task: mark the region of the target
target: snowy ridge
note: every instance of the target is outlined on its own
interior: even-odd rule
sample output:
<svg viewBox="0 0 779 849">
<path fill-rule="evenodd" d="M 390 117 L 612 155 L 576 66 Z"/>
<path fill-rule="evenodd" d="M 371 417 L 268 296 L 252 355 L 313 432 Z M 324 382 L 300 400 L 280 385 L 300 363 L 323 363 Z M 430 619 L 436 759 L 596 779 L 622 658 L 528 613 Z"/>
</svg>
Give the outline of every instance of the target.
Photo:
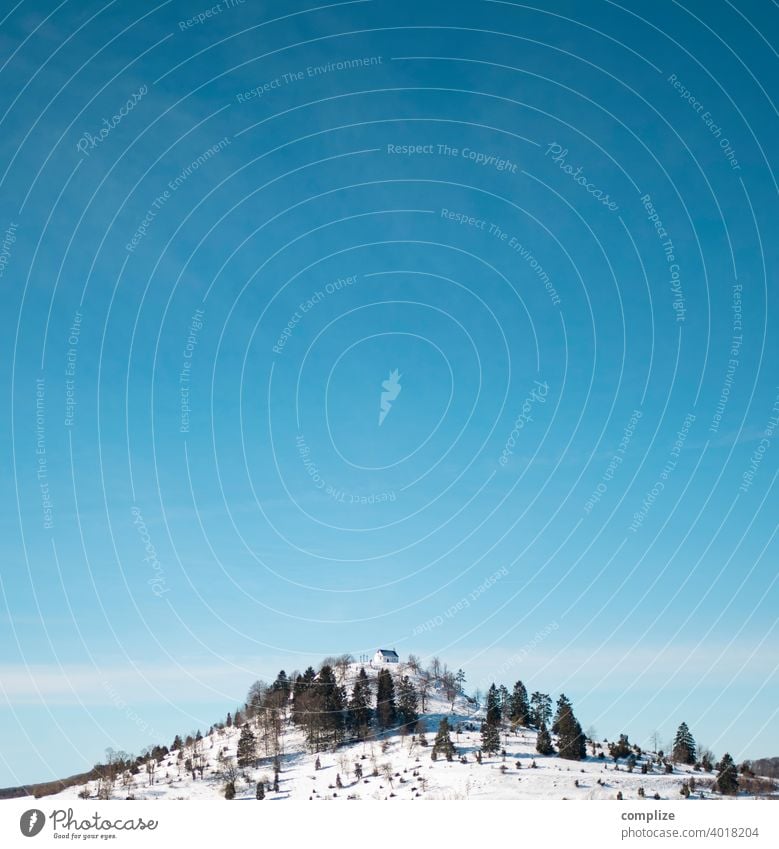
<svg viewBox="0 0 779 849">
<path fill-rule="evenodd" d="M 442 681 L 433 681 L 419 717 L 424 733 L 403 733 L 403 729 L 374 730 L 365 741 L 346 741 L 332 750 L 313 752 L 307 747 L 305 732 L 286 718 L 279 736 L 277 759 L 265 736 L 258 746 L 256 762 L 238 767 L 238 745 L 243 725 L 248 722 L 260 741 L 260 720 L 256 717 L 230 727 L 214 727 L 210 733 L 153 760 L 149 775 L 145 763 L 117 771 L 110 782 L 96 780 L 64 790 L 53 798 L 62 800 L 91 797 L 121 799 L 224 799 L 226 785 L 232 780 L 236 800 L 256 800 L 258 782 L 262 783 L 265 800 L 307 800 L 542 799 L 680 799 L 684 785 L 693 789 L 688 798 L 723 798 L 711 790 L 717 774 L 674 763 L 670 774 L 654 752 L 634 754 L 635 764 L 630 772 L 624 759 L 615 766 L 606 742 L 587 741 L 587 757 L 580 761 L 565 760 L 555 755 L 541 756 L 536 750 L 537 731 L 529 726 L 500 730 L 501 752 L 476 760 L 481 748 L 480 726 L 485 717 L 485 709 L 461 693 L 448 701 Z M 350 693 L 361 669 L 365 668 L 375 705 L 378 670 L 369 664 L 355 663 L 336 671 L 336 681 Z M 447 717 L 456 754 L 452 761 L 431 757 L 435 734 L 443 717 Z M 417 686 L 423 679 L 405 663 L 387 666 L 396 684 L 406 674 Z M 274 789 L 274 764 L 279 767 L 277 785 Z"/>
</svg>

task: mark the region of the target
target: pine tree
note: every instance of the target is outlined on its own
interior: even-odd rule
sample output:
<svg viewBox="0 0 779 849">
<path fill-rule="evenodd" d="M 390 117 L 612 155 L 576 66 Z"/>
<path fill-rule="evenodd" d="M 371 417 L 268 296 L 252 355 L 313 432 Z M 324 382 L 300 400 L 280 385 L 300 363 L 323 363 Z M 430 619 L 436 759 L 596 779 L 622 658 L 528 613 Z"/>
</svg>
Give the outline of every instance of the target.
<svg viewBox="0 0 779 849">
<path fill-rule="evenodd" d="M 388 670 L 382 669 L 379 673 L 377 683 L 377 697 L 376 714 L 379 727 L 383 729 L 389 728 L 394 726 L 396 722 L 396 716 L 395 691 L 392 676 Z"/>
<path fill-rule="evenodd" d="M 280 792 L 279 791 L 279 775 L 280 774 L 276 773 L 274 774 L 273 791 L 276 793 Z"/>
<path fill-rule="evenodd" d="M 672 750 L 672 759 L 676 762 L 691 765 L 695 763 L 696 759 L 696 747 L 694 739 L 686 723 L 682 722 L 677 731 Z"/>
<path fill-rule="evenodd" d="M 180 736 L 177 734 L 175 737 L 171 746 L 171 750 L 179 750 L 179 751 L 183 749 L 183 743 Z"/>
<path fill-rule="evenodd" d="M 455 753 L 455 748 L 451 740 L 450 733 L 450 729 L 447 718 L 445 717 L 440 720 L 439 726 L 432 749 L 431 754 L 432 759 L 436 760 L 439 754 L 444 755 L 448 761 L 452 761 Z"/>
<path fill-rule="evenodd" d="M 719 765 L 719 771 L 716 780 L 716 787 L 718 791 L 724 795 L 737 795 L 739 786 L 737 769 L 732 757 L 729 753 L 725 753 L 722 758 Z"/>
<path fill-rule="evenodd" d="M 372 710 L 370 706 L 371 695 L 369 682 L 365 669 L 361 668 L 353 688 L 348 711 L 348 722 L 350 730 L 358 739 L 364 740 L 367 735 L 372 716 Z"/>
<path fill-rule="evenodd" d="M 256 785 L 256 800 L 263 800 L 265 797 L 265 790 L 263 781 L 259 781 Z"/>
<path fill-rule="evenodd" d="M 227 728 L 232 727 L 233 723 L 233 720 L 230 712 L 228 712 L 225 724 Z"/>
<path fill-rule="evenodd" d="M 256 751 L 257 745 L 255 736 L 251 730 L 249 723 L 246 723 L 242 728 L 237 747 L 237 762 L 238 766 L 243 767 L 251 766 L 255 763 L 257 755 Z"/>
<path fill-rule="evenodd" d="M 513 725 L 525 726 L 529 724 L 530 718 L 530 709 L 527 691 L 521 680 L 515 683 L 512 694 L 510 698 L 510 719 Z"/>
<path fill-rule="evenodd" d="M 551 736 L 545 724 L 541 723 L 537 736 L 536 751 L 543 755 L 549 755 L 554 754 L 555 750 L 552 744 Z"/>
<path fill-rule="evenodd" d="M 570 703 L 567 699 L 561 701 L 566 697 L 562 696 L 558 703 L 557 729 L 559 754 L 561 758 L 572 760 L 583 760 L 586 756 L 586 739 L 580 724 L 575 717 Z"/>
<path fill-rule="evenodd" d="M 292 687 L 291 681 L 284 670 L 280 670 L 275 680 L 270 689 L 275 692 L 280 692 L 284 694 L 284 696 L 289 697 Z"/>
<path fill-rule="evenodd" d="M 507 689 L 503 684 L 498 689 L 498 696 L 501 715 L 501 719 L 508 720 L 510 715 L 510 696 Z"/>
<path fill-rule="evenodd" d="M 561 694 L 557 701 L 555 714 L 551 729 L 552 733 L 559 734 L 559 724 L 561 719 L 565 713 L 571 711 L 571 703 L 564 694 Z"/>
<path fill-rule="evenodd" d="M 403 676 L 399 682 L 398 689 L 398 705 L 397 712 L 400 723 L 409 731 L 413 728 L 418 718 L 418 696 L 413 684 L 408 676 Z"/>
<path fill-rule="evenodd" d="M 234 781 L 230 780 L 225 784 L 224 793 L 224 798 L 228 800 L 234 799 L 236 791 Z"/>
<path fill-rule="evenodd" d="M 537 727 L 548 724 L 552 716 L 551 699 L 548 695 L 537 691 L 532 694 L 530 702 L 531 710 L 531 723 Z"/>
</svg>

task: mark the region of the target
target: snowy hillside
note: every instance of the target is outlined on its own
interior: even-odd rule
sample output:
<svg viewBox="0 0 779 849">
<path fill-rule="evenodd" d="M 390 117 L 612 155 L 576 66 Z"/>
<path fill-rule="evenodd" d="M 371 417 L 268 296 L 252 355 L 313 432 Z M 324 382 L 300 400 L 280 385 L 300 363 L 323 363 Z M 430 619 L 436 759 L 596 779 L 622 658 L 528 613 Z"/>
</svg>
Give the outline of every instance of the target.
<svg viewBox="0 0 779 849">
<path fill-rule="evenodd" d="M 587 742 L 587 757 L 581 761 L 565 760 L 555 755 L 543 756 L 536 751 L 537 730 L 527 727 L 500 730 L 500 753 L 482 757 L 480 727 L 485 717 L 484 709 L 459 693 L 450 703 L 440 680 L 432 682 L 416 733 L 402 733 L 397 729 L 380 732 L 374 729 L 368 740 L 340 744 L 335 750 L 312 752 L 300 727 L 284 719 L 278 740 L 278 758 L 260 743 L 255 763 L 238 767 L 238 746 L 243 724 L 247 722 L 260 741 L 260 717 L 244 720 L 240 726 L 222 727 L 147 764 L 136 764 L 132 770 L 118 771 L 111 783 L 94 781 L 67 789 L 53 797 L 61 800 L 94 797 L 121 799 L 224 799 L 226 783 L 233 780 L 236 799 L 256 800 L 258 781 L 265 799 L 330 800 L 375 799 L 616 799 L 621 792 L 623 799 L 680 799 L 683 785 L 692 781 L 692 798 L 709 798 L 715 774 L 695 770 L 690 766 L 674 765 L 671 774 L 653 753 L 637 754 L 631 772 L 623 759 L 616 767 L 605 742 Z M 456 754 L 452 760 L 431 757 L 434 738 L 442 717 L 447 717 Z M 350 692 L 361 669 L 366 669 L 375 705 L 377 670 L 364 664 L 352 664 L 337 672 L 337 682 Z M 394 664 L 391 673 L 396 685 L 404 674 L 419 685 L 419 677 L 404 664 Z M 279 769 L 276 790 L 274 760 Z"/>
</svg>

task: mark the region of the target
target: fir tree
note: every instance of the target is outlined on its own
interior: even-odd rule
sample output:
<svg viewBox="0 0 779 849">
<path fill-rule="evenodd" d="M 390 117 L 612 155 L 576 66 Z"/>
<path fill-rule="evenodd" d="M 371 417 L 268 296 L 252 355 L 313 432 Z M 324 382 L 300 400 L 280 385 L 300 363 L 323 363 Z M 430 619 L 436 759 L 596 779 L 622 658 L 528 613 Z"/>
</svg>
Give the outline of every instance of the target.
<svg viewBox="0 0 779 849">
<path fill-rule="evenodd" d="M 510 699 L 510 721 L 515 725 L 525 726 L 529 724 L 530 718 L 530 709 L 527 691 L 521 680 L 515 683 Z"/>
<path fill-rule="evenodd" d="M 279 775 L 280 774 L 276 773 L 274 774 L 273 791 L 276 793 L 280 792 L 279 791 Z"/>
<path fill-rule="evenodd" d="M 263 781 L 259 781 L 256 785 L 256 800 L 263 800 L 265 797 L 265 790 Z"/>
<path fill-rule="evenodd" d="M 545 724 L 541 723 L 537 736 L 536 751 L 543 755 L 549 755 L 554 754 L 555 750 L 552 744 L 551 736 Z"/>
<path fill-rule="evenodd" d="M 499 692 L 494 683 L 489 688 L 487 695 L 486 706 L 486 717 L 481 727 L 481 731 L 482 751 L 486 754 L 494 754 L 500 750 L 500 731 L 501 713 Z"/>
<path fill-rule="evenodd" d="M 500 738 L 499 727 L 484 721 L 481 727 L 481 737 L 482 751 L 487 755 L 497 753 L 500 749 Z"/>
<path fill-rule="evenodd" d="M 440 753 L 444 755 L 448 761 L 452 761 L 455 753 L 455 749 L 450 736 L 450 729 L 447 718 L 445 717 L 440 720 L 439 726 L 432 749 L 431 756 L 434 761 Z"/>
<path fill-rule="evenodd" d="M 396 722 L 396 716 L 395 691 L 392 676 L 388 670 L 382 669 L 379 673 L 377 683 L 377 697 L 376 714 L 379 727 L 383 729 L 389 728 L 394 726 Z"/>
<path fill-rule="evenodd" d="M 677 731 L 672 750 L 672 759 L 676 762 L 691 765 L 695 763 L 696 759 L 696 747 L 694 739 L 686 723 L 682 722 Z"/>
<path fill-rule="evenodd" d="M 232 727 L 233 723 L 233 721 L 232 716 L 230 712 L 228 712 L 225 724 L 227 728 Z"/>
<path fill-rule="evenodd" d="M 460 693 L 462 693 L 466 678 L 464 671 L 462 669 L 458 669 L 455 678 L 456 683 L 458 687 Z"/>
<path fill-rule="evenodd" d="M 257 744 L 255 736 L 251 730 L 250 726 L 247 722 L 242 728 L 237 747 L 237 764 L 241 767 L 245 767 L 253 765 L 257 759 L 256 750 Z"/>
<path fill-rule="evenodd" d="M 572 760 L 583 760 L 586 756 L 586 739 L 580 724 L 575 717 L 570 702 L 566 700 L 561 704 L 562 696 L 558 704 L 557 729 L 559 754 L 561 758 Z"/>
<path fill-rule="evenodd" d="M 364 740 L 367 735 L 372 716 L 372 710 L 370 706 L 371 695 L 369 682 L 364 668 L 361 669 L 354 684 L 348 710 L 348 722 L 351 732 L 359 739 Z"/>
<path fill-rule="evenodd" d="M 716 787 L 718 791 L 724 795 L 737 795 L 739 786 L 737 768 L 730 754 L 725 752 L 719 764 L 719 771 L 716 780 Z"/>
<path fill-rule="evenodd" d="M 560 721 L 564 714 L 571 710 L 571 703 L 564 694 L 561 694 L 557 701 L 555 714 L 551 729 L 552 733 L 559 734 L 559 727 Z"/>
<path fill-rule="evenodd" d="M 408 676 L 403 676 L 399 682 L 398 689 L 398 704 L 397 713 L 400 722 L 408 732 L 413 728 L 418 718 L 418 696 L 413 684 Z"/>
</svg>

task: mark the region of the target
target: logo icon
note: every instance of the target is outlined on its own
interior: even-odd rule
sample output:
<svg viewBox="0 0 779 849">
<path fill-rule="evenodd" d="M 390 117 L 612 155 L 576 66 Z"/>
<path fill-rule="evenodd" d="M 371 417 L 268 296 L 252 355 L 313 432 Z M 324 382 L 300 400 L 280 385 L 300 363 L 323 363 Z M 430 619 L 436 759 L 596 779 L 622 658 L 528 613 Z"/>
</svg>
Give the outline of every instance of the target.
<svg viewBox="0 0 779 849">
<path fill-rule="evenodd" d="M 401 376 L 397 369 L 391 371 L 388 379 L 382 382 L 382 387 L 385 391 L 381 392 L 379 419 L 378 423 L 380 427 L 391 409 L 391 403 L 396 400 L 402 388 L 399 381 Z"/>
<path fill-rule="evenodd" d="M 29 809 L 22 814 L 20 818 L 20 829 L 23 835 L 29 837 L 33 837 L 39 834 L 43 828 L 45 823 L 45 817 L 42 811 L 38 809 Z"/>
</svg>

